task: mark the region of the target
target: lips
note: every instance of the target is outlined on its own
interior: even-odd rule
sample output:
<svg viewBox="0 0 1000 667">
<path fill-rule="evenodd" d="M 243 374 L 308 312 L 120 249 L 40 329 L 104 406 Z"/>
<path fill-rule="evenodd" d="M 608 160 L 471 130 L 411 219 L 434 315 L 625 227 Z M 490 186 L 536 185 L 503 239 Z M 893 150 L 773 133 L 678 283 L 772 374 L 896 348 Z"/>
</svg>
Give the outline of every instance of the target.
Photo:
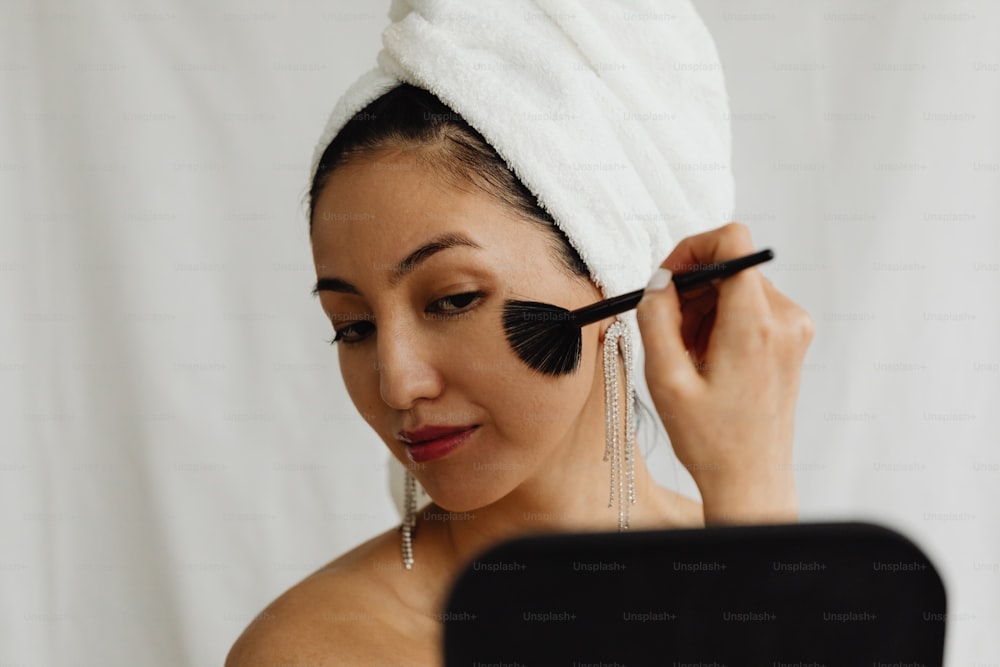
<svg viewBox="0 0 1000 667">
<path fill-rule="evenodd" d="M 411 432 L 400 432 L 397 437 L 406 444 L 406 452 L 409 459 L 415 463 L 423 463 L 443 458 L 472 438 L 478 430 L 478 425 L 469 426 L 427 427 Z"/>
<path fill-rule="evenodd" d="M 468 425 L 458 425 L 454 426 L 438 425 L 427 426 L 411 431 L 400 431 L 397 436 L 398 439 L 408 445 L 416 445 L 443 437 L 449 435 L 467 431 L 478 426 L 473 424 Z"/>
</svg>

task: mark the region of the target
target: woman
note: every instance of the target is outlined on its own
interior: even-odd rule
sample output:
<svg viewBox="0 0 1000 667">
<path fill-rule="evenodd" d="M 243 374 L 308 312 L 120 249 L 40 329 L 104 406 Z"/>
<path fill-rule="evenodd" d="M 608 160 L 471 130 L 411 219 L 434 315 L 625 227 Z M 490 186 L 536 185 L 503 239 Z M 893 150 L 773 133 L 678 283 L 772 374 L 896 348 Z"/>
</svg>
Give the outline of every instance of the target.
<svg viewBox="0 0 1000 667">
<path fill-rule="evenodd" d="M 505 539 L 537 531 L 615 531 L 624 521 L 630 530 L 660 529 L 722 523 L 795 521 L 798 507 L 791 465 L 794 414 L 801 365 L 814 330 L 809 316 L 752 268 L 681 299 L 671 285 L 649 293 L 634 312 L 646 354 L 645 374 L 655 408 L 676 453 L 699 485 L 701 504 L 654 483 L 640 457 L 627 448 L 609 485 L 608 442 L 632 442 L 628 418 L 608 427 L 607 388 L 630 408 L 629 363 L 615 364 L 624 327 L 613 317 L 582 329 L 582 360 L 575 372 L 555 377 L 537 373 L 516 355 L 499 330 L 506 299 L 541 301 L 572 309 L 606 298 L 592 276 L 603 269 L 588 266 L 572 241 L 488 141 L 458 113 L 426 90 L 406 84 L 394 87 L 353 115 L 324 147 L 310 189 L 310 229 L 320 302 L 333 327 L 341 371 L 350 398 L 392 453 L 421 484 L 434 501 L 412 514 L 413 525 L 387 531 L 332 561 L 279 597 L 246 629 L 229 654 L 226 665 L 440 665 L 443 602 L 453 578 L 478 552 Z M 735 223 L 683 238 L 662 261 L 661 268 L 681 272 L 754 252 L 748 228 Z M 465 432 L 464 437 L 421 445 L 444 432 Z M 608 492 L 623 502 L 615 512 Z"/>
</svg>

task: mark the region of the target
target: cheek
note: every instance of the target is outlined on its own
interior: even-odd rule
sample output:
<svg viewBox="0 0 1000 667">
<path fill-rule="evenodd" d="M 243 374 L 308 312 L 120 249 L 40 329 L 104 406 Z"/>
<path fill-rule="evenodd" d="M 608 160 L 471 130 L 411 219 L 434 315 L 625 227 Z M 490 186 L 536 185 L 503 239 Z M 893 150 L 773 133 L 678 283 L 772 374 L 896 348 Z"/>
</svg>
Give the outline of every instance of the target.
<svg viewBox="0 0 1000 667">
<path fill-rule="evenodd" d="M 342 380 L 349 397 L 360 415 L 368 422 L 374 424 L 380 410 L 385 407 L 380 398 L 378 373 L 375 369 L 376 364 L 365 355 L 361 355 L 342 349 L 338 351 L 338 359 Z"/>
<path fill-rule="evenodd" d="M 519 441 L 538 449 L 541 443 L 548 443 L 558 439 L 578 420 L 591 394 L 595 367 L 593 342 L 589 346 L 585 335 L 580 366 L 574 374 L 555 378 L 534 373 L 508 346 L 502 356 L 494 358 L 493 366 L 503 365 L 504 372 L 483 373 L 477 382 L 482 388 L 478 394 L 498 422 L 497 427 L 501 434 L 513 441 Z"/>
<path fill-rule="evenodd" d="M 595 364 L 593 343 L 589 343 L 585 334 L 582 346 L 580 364 L 574 373 L 551 380 L 546 380 L 541 383 L 536 379 L 534 392 L 536 397 L 532 408 L 535 412 L 536 426 L 554 435 L 564 432 L 580 419 L 590 398 L 594 383 Z"/>
</svg>

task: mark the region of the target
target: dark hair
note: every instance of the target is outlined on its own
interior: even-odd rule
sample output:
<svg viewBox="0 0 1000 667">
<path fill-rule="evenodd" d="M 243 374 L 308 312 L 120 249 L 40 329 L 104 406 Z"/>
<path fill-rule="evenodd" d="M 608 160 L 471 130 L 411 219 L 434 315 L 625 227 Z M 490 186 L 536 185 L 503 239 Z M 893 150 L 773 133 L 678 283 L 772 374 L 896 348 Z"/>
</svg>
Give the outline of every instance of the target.
<svg viewBox="0 0 1000 667">
<path fill-rule="evenodd" d="M 551 215 L 541 207 L 536 198 L 513 173 L 492 146 L 460 116 L 430 92 L 408 84 L 401 84 L 378 98 L 352 117 L 324 150 L 309 191 L 309 230 L 311 235 L 317 199 L 332 173 L 339 167 L 359 158 L 392 148 L 412 149 L 423 156 L 427 166 L 440 171 L 441 175 L 456 185 L 471 184 L 527 219 L 544 227 L 550 233 L 552 254 L 572 276 L 587 280 L 591 278 L 589 270 Z"/>
</svg>

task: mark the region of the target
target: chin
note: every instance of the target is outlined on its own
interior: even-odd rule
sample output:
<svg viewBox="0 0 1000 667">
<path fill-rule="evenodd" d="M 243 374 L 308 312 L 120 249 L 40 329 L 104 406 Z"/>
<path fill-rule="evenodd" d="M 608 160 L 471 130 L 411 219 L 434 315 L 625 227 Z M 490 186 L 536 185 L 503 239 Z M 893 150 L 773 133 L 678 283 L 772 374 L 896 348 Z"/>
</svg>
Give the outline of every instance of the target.
<svg viewBox="0 0 1000 667">
<path fill-rule="evenodd" d="M 491 484 L 489 488 L 454 485 L 447 482 L 435 482 L 429 480 L 427 484 L 420 482 L 434 503 L 443 510 L 458 513 L 474 512 L 498 501 L 505 497 L 511 491 L 505 485 L 502 489 L 499 484 Z M 476 480 L 470 480 L 475 484 Z"/>
</svg>

